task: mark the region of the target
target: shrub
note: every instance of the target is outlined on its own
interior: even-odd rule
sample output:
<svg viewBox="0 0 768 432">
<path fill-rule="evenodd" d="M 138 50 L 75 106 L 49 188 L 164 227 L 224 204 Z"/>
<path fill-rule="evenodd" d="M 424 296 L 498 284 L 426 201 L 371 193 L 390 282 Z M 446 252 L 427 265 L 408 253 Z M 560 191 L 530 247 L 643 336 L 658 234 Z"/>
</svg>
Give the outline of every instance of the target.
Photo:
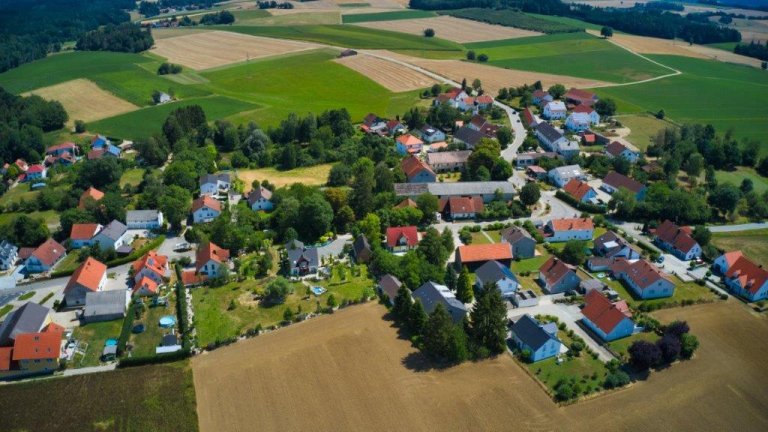
<svg viewBox="0 0 768 432">
<path fill-rule="evenodd" d="M 603 384 L 606 389 L 610 389 L 622 387 L 630 383 L 630 377 L 623 371 L 618 370 L 608 374 Z"/>
<path fill-rule="evenodd" d="M 697 338 L 693 335 L 689 333 L 686 333 L 681 336 L 680 341 L 681 346 L 680 353 L 681 358 L 686 359 L 690 359 L 698 348 L 700 344 Z"/>
<path fill-rule="evenodd" d="M 434 29 L 430 28 L 428 28 L 424 30 L 424 36 L 430 38 L 435 36 L 435 32 Z"/>
</svg>

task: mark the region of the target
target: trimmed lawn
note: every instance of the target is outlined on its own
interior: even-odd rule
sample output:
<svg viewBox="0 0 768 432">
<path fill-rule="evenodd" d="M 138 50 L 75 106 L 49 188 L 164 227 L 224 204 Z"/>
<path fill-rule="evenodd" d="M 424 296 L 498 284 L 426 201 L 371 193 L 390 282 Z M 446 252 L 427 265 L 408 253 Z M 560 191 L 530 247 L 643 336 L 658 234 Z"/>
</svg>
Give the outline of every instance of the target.
<svg viewBox="0 0 768 432">
<path fill-rule="evenodd" d="M 31 191 L 29 183 L 21 183 L 8 191 L 0 197 L 0 205 L 6 206 L 12 203 L 18 203 L 24 201 L 30 201 L 36 199 L 40 192 L 38 191 Z"/>
<path fill-rule="evenodd" d="M 0 214 L 0 224 L 8 222 L 18 216 L 23 214 L 32 218 L 38 219 L 42 219 L 47 226 L 52 227 L 59 225 L 59 213 L 54 210 L 48 210 L 44 211 L 36 211 L 29 213 L 23 213 L 19 212 L 15 213 L 4 213 Z"/>
<path fill-rule="evenodd" d="M 471 244 L 489 244 L 494 243 L 482 232 L 472 232 L 471 234 L 472 240 Z"/>
<path fill-rule="evenodd" d="M 144 174 L 145 170 L 141 168 L 132 168 L 125 171 L 121 177 L 119 183 L 121 190 L 125 185 L 138 186 L 143 179 Z"/>
<path fill-rule="evenodd" d="M 536 249 L 540 254 L 540 255 L 527 259 L 519 261 L 512 261 L 511 268 L 514 273 L 517 274 L 521 272 L 531 271 L 532 272 L 538 272 L 538 269 L 549 259 L 550 255 L 545 249 L 544 251 L 543 245 L 537 245 Z"/>
<path fill-rule="evenodd" d="M 141 318 L 133 321 L 133 327 L 140 323 L 145 325 L 145 332 L 138 334 L 130 334 L 129 342 L 133 347 L 132 352 L 134 356 L 150 356 L 155 355 L 155 348 L 159 346 L 163 336 L 170 333 L 170 329 L 165 329 L 160 327 L 159 322 L 160 318 L 167 315 L 172 315 L 176 318 L 176 303 L 175 294 L 173 289 L 166 288 L 162 294 L 164 295 L 169 294 L 168 303 L 165 307 L 161 305 L 153 307 L 151 298 L 145 298 L 146 308 Z"/>
<path fill-rule="evenodd" d="M 622 360 L 628 359 L 628 349 L 635 341 L 642 340 L 652 342 L 654 342 L 659 339 L 658 335 L 652 332 L 643 332 L 634 334 L 628 337 L 609 342 L 608 345 L 613 351 L 619 354 Z"/>
<path fill-rule="evenodd" d="M 97 366 L 101 364 L 100 357 L 104 348 L 106 340 L 111 338 L 118 339 L 122 330 L 123 320 L 120 319 L 111 321 L 92 323 L 77 327 L 74 331 L 73 337 L 79 341 L 88 342 L 88 347 L 84 356 L 76 355 L 72 364 L 75 367 L 82 367 Z"/>
<path fill-rule="evenodd" d="M 675 290 L 673 296 L 665 298 L 646 300 L 637 299 L 631 291 L 625 287 L 623 283 L 614 279 L 609 280 L 607 276 L 599 280 L 618 293 L 622 300 L 626 300 L 629 305 L 634 308 L 639 306 L 643 303 L 654 304 L 675 302 L 680 303 L 685 300 L 691 300 L 695 301 L 702 300 L 713 300 L 717 297 L 705 286 L 701 286 L 694 282 L 684 282 L 675 276 L 669 276 L 675 285 Z M 608 272 L 594 272 L 588 274 L 595 278 L 598 273 L 603 273 L 608 274 Z"/>
<path fill-rule="evenodd" d="M 758 194 L 761 194 L 768 189 L 768 178 L 763 177 L 756 172 L 753 168 L 739 167 L 733 171 L 716 171 L 716 179 L 718 183 L 730 183 L 739 187 L 744 179 L 749 179 L 752 181 L 754 189 Z"/>
<path fill-rule="evenodd" d="M 27 300 L 35 295 L 35 291 L 30 291 L 20 295 L 17 299 L 18 301 L 22 301 Z"/>
<path fill-rule="evenodd" d="M 13 309 L 13 306 L 9 304 L 6 304 L 0 308 L 0 318 L 7 314 L 8 313 Z"/>
<path fill-rule="evenodd" d="M 501 237 L 500 230 L 495 230 L 491 231 L 485 231 L 486 234 L 496 243 L 500 243 L 501 241 Z"/>
<path fill-rule="evenodd" d="M 59 272 L 62 271 L 74 271 L 82 262 L 80 258 L 81 249 L 76 249 L 67 253 L 67 256 L 64 257 L 60 263 L 56 266 L 55 271 Z"/>
<path fill-rule="evenodd" d="M 631 133 L 625 138 L 641 150 L 645 151 L 660 130 L 676 126 L 668 121 L 656 119 L 654 116 L 638 114 L 640 115 L 629 115 L 616 117 L 625 126 L 631 129 Z"/>
<path fill-rule="evenodd" d="M 712 239 L 712 243 L 719 248 L 727 251 L 734 250 L 740 250 L 751 259 L 759 265 L 768 266 L 768 229 L 722 233 L 713 233 Z"/>
</svg>

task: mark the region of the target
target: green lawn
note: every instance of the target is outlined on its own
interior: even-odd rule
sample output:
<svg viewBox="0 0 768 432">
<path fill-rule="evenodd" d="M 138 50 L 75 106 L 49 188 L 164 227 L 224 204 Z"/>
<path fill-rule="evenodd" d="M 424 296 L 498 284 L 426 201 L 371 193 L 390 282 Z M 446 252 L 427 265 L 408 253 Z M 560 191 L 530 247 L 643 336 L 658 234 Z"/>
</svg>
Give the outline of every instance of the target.
<svg viewBox="0 0 768 432">
<path fill-rule="evenodd" d="M 482 232 L 472 232 L 471 235 L 472 240 L 471 244 L 475 245 L 482 244 L 489 244 L 494 243 Z"/>
<path fill-rule="evenodd" d="M 538 245 L 536 249 L 541 254 L 532 258 L 526 259 L 519 261 L 513 261 L 511 265 L 512 271 L 516 274 L 527 271 L 538 272 L 538 269 L 549 259 L 550 255 L 543 247 L 542 245 Z"/>
<path fill-rule="evenodd" d="M 374 13 L 352 14 L 342 15 L 342 23 L 347 24 L 378 21 L 387 21 L 435 17 L 437 14 L 431 11 L 415 10 L 402 10 L 400 11 L 395 11 Z"/>
<path fill-rule="evenodd" d="M 576 19 L 572 18 L 550 15 L 542 15 L 538 14 L 528 13 L 530 16 L 541 19 L 547 21 L 563 24 L 570 26 L 592 30 L 601 30 L 602 26 L 590 23 Z"/>
<path fill-rule="evenodd" d="M 293 13 L 280 15 L 272 15 L 268 13 L 265 15 L 257 14 L 254 12 L 262 12 L 254 10 L 233 11 L 233 13 L 236 17 L 236 24 L 239 26 L 245 25 L 254 26 L 280 26 L 303 25 L 318 25 L 341 24 L 341 13 L 337 11 L 320 12 L 318 11 Z"/>
<path fill-rule="evenodd" d="M 485 231 L 486 234 L 496 243 L 500 243 L 501 241 L 501 237 L 500 230 L 495 230 L 491 231 Z"/>
<path fill-rule="evenodd" d="M 663 108 L 668 119 L 677 123 L 697 123 L 712 124 L 721 134 L 732 128 L 736 138 L 751 138 L 759 140 L 763 143 L 762 152 L 765 156 L 768 152 L 768 106 L 764 102 L 768 96 L 768 80 L 764 71 L 750 67 L 707 60 L 665 55 L 649 55 L 649 57 L 664 64 L 681 70 L 684 74 L 651 82 L 635 85 L 595 89 L 599 96 L 612 98 L 618 102 L 620 114 L 655 112 Z"/>
<path fill-rule="evenodd" d="M 16 217 L 23 214 L 30 217 L 38 219 L 42 219 L 48 227 L 59 225 L 59 213 L 54 210 L 47 210 L 45 211 L 36 211 L 29 213 L 23 213 L 19 212 L 11 213 L 4 213 L 0 214 L 0 225 L 10 221 Z"/>
<path fill-rule="evenodd" d="M 482 42 L 466 44 L 466 48 L 489 55 L 489 64 L 500 67 L 574 76 L 611 82 L 622 83 L 651 78 L 669 73 L 670 71 L 632 54 L 603 39 L 584 33 L 563 33 L 558 34 L 497 41 Z"/>
<path fill-rule="evenodd" d="M 711 242 L 717 247 L 726 251 L 740 250 L 748 257 L 759 265 L 768 266 L 768 229 L 763 229 L 759 230 L 743 231 L 723 233 L 713 233 Z"/>
<path fill-rule="evenodd" d="M 660 120 L 653 116 L 646 114 L 635 114 L 631 115 L 623 115 L 617 118 L 623 125 L 631 129 L 631 133 L 625 138 L 641 150 L 645 151 L 660 130 L 676 126 L 666 120 Z"/>
<path fill-rule="evenodd" d="M 695 301 L 702 300 L 713 300 L 717 297 L 705 286 L 701 286 L 694 282 L 684 282 L 675 276 L 668 276 L 675 285 L 675 290 L 673 296 L 669 297 L 649 300 L 642 300 L 635 297 L 633 292 L 628 289 L 622 282 L 614 279 L 610 280 L 606 277 L 599 280 L 607 285 L 618 293 L 622 300 L 626 300 L 629 305 L 634 308 L 639 306 L 644 303 L 651 304 L 662 304 L 674 302 L 680 303 L 685 300 L 691 300 Z M 608 272 L 595 272 L 590 274 L 591 277 L 597 278 L 596 274 Z"/>
<path fill-rule="evenodd" d="M 734 171 L 716 171 L 716 179 L 718 183 L 731 183 L 739 187 L 744 179 L 748 179 L 752 180 L 754 189 L 757 193 L 761 194 L 768 189 L 768 179 L 759 175 L 753 168 L 739 167 Z"/>
<path fill-rule="evenodd" d="M 717 43 L 705 45 L 708 47 L 724 50 L 729 52 L 733 52 L 738 42 L 726 42 L 722 43 Z"/>
<path fill-rule="evenodd" d="M 73 334 L 74 338 L 81 342 L 88 342 L 88 347 L 85 356 L 76 355 L 73 363 L 74 367 L 82 367 L 97 366 L 101 364 L 100 357 L 104 348 L 106 340 L 111 338 L 118 339 L 122 329 L 123 320 L 120 319 L 112 321 L 100 322 L 87 324 L 83 326 L 76 327 Z"/>
<path fill-rule="evenodd" d="M 129 342 L 133 347 L 132 352 L 134 356 L 151 356 L 155 355 L 155 349 L 159 346 L 163 336 L 170 333 L 170 329 L 165 329 L 160 327 L 159 322 L 160 318 L 167 315 L 171 315 L 176 316 L 176 305 L 175 296 L 170 289 L 166 288 L 162 294 L 164 295 L 171 292 L 168 300 L 168 306 L 159 305 L 154 307 L 151 306 L 152 301 L 149 297 L 145 299 L 146 308 L 141 318 L 133 321 L 133 327 L 140 323 L 145 324 L 145 332 L 138 334 L 131 334 Z"/>
<path fill-rule="evenodd" d="M 134 168 L 124 171 L 121 177 L 119 184 L 122 189 L 125 185 L 138 186 L 142 182 L 145 170 L 141 168 Z"/>
<path fill-rule="evenodd" d="M 651 342 L 655 342 L 659 337 L 654 332 L 644 332 L 640 333 L 637 333 L 627 337 L 609 342 L 608 344 L 611 350 L 619 354 L 622 360 L 626 360 L 628 355 L 627 353 L 628 349 L 635 341 L 642 340 Z"/>
<path fill-rule="evenodd" d="M 367 270 L 361 265 L 361 276 L 352 277 L 351 270 L 347 269 L 347 280 L 342 283 L 336 270 L 332 279 L 312 284 L 324 287 L 329 291 L 318 297 L 312 294 L 307 294 L 307 287 L 300 283 L 294 283 L 294 293 L 288 296 L 284 304 L 267 307 L 261 306 L 254 298 L 253 292 L 263 290 L 269 279 L 254 280 L 250 279 L 240 283 L 231 283 L 222 287 L 214 288 L 201 287 L 192 291 L 192 297 L 195 310 L 195 324 L 198 334 L 198 342 L 200 346 L 205 346 L 212 342 L 237 336 L 259 324 L 266 327 L 278 324 L 283 320 L 283 315 L 288 306 L 295 314 L 300 308 L 304 313 L 315 312 L 318 301 L 322 307 L 326 306 L 329 295 L 333 294 L 339 304 L 345 299 L 352 300 L 361 298 L 365 290 L 372 290 L 373 282 L 367 278 Z M 230 310 L 230 305 L 234 300 L 235 308 Z"/>
<path fill-rule="evenodd" d="M 29 291 L 21 295 L 17 298 L 18 301 L 22 301 L 27 300 L 34 296 L 35 294 L 35 292 L 33 291 Z"/>
<path fill-rule="evenodd" d="M 11 203 L 18 203 L 22 201 L 31 201 L 36 199 L 40 192 L 38 191 L 31 191 L 29 183 L 21 183 L 8 191 L 0 197 L 0 205 L 5 206 Z"/>
<path fill-rule="evenodd" d="M 0 318 L 1 318 L 8 313 L 13 309 L 13 306 L 9 304 L 3 305 L 5 306 L 0 307 Z"/>
<path fill-rule="evenodd" d="M 546 33 L 555 33 L 583 31 L 585 26 L 551 20 L 545 20 L 530 14 L 511 9 L 496 10 L 491 13 L 486 9 L 477 8 L 462 9 L 445 11 L 441 11 L 440 13 L 462 18 L 484 22 Z"/>
<path fill-rule="evenodd" d="M 82 262 L 80 259 L 81 250 L 72 250 L 59 263 L 54 270 L 61 272 L 66 271 L 75 271 Z"/>
</svg>

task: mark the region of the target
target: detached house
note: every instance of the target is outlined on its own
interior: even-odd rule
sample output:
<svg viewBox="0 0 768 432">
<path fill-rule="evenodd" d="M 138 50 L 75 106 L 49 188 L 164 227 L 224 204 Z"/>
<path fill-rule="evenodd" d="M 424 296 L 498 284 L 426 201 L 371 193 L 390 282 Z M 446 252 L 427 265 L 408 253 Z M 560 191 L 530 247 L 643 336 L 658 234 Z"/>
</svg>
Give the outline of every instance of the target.
<svg viewBox="0 0 768 432">
<path fill-rule="evenodd" d="M 221 173 L 217 174 L 209 174 L 201 176 L 199 182 L 201 195 L 213 196 L 221 194 L 226 194 L 229 190 L 231 186 L 231 177 L 229 173 Z"/>
<path fill-rule="evenodd" d="M 479 289 L 483 289 L 486 284 L 494 284 L 499 290 L 503 298 L 509 298 L 514 297 L 515 292 L 519 289 L 519 282 L 508 266 L 496 261 L 488 261 L 475 271 L 475 286 Z"/>
<path fill-rule="evenodd" d="M 586 180 L 587 178 L 586 174 L 581 169 L 580 165 L 568 165 L 566 166 L 558 167 L 553 169 L 548 172 L 548 177 L 553 184 L 561 188 L 565 186 L 571 179 Z"/>
<path fill-rule="evenodd" d="M 454 324 L 457 324 L 462 322 L 467 313 L 467 309 L 463 303 L 457 299 L 455 295 L 447 286 L 441 285 L 431 281 L 428 281 L 412 293 L 413 299 L 420 301 L 427 314 L 431 314 L 434 311 L 438 304 L 442 304 L 451 316 Z"/>
<path fill-rule="evenodd" d="M 413 155 L 406 158 L 401 161 L 401 170 L 405 173 L 408 183 L 428 183 L 435 182 L 437 179 L 435 172 L 431 168 L 431 167 L 416 156 Z"/>
<path fill-rule="evenodd" d="M 64 247 L 53 239 L 48 239 L 48 240 L 35 249 L 25 261 L 25 273 L 39 273 L 48 272 L 66 256 L 66 251 Z"/>
<path fill-rule="evenodd" d="M 12 347 L 0 347 L 0 378 L 8 378 L 52 373 L 59 369 L 59 360 L 62 353 L 61 347 L 64 328 L 54 323 L 50 323 L 41 332 L 19 334 Z"/>
<path fill-rule="evenodd" d="M 700 257 L 702 252 L 700 245 L 695 241 L 691 235 L 692 231 L 689 227 L 680 227 L 668 220 L 666 220 L 654 230 L 655 237 L 655 243 L 682 260 L 692 260 Z"/>
<path fill-rule="evenodd" d="M 578 201 L 584 203 L 588 203 L 597 197 L 597 192 L 587 183 L 577 179 L 573 177 L 563 188 L 564 191 L 573 197 Z"/>
<path fill-rule="evenodd" d="M 196 272 L 199 274 L 203 274 L 209 277 L 215 277 L 219 275 L 221 265 L 222 266 L 228 266 L 228 261 L 230 257 L 229 251 L 220 247 L 212 242 L 208 242 L 198 250 L 196 258 Z"/>
<path fill-rule="evenodd" d="M 411 155 L 416 154 L 421 152 L 423 148 L 424 142 L 420 139 L 410 134 L 405 134 L 397 137 L 395 141 L 396 141 L 396 148 L 399 154 L 404 155 Z"/>
<path fill-rule="evenodd" d="M 363 120 L 363 122 L 361 126 L 361 130 L 366 133 L 373 133 L 384 134 L 386 130 L 387 124 L 386 120 L 373 113 L 369 113 Z"/>
<path fill-rule="evenodd" d="M 565 123 L 565 127 L 569 130 L 575 132 L 582 132 L 588 130 L 593 123 L 592 122 L 589 114 L 585 113 L 577 112 L 572 112 L 566 119 Z"/>
<path fill-rule="evenodd" d="M 130 210 L 126 212 L 126 226 L 130 229 L 158 229 L 163 226 L 164 218 L 162 213 L 158 210 Z"/>
<path fill-rule="evenodd" d="M 532 97 L 532 103 L 536 105 L 540 105 L 543 101 L 545 103 L 553 101 L 554 99 L 548 92 L 540 89 L 538 89 L 533 91 L 531 95 Z"/>
<path fill-rule="evenodd" d="M 560 132 L 547 122 L 542 122 L 537 124 L 534 130 L 535 135 L 544 149 L 556 152 L 561 145 L 565 145 L 568 141 L 561 132 Z"/>
<path fill-rule="evenodd" d="M 378 287 L 379 291 L 383 293 L 387 297 L 390 304 L 393 305 L 396 297 L 399 290 L 402 286 L 402 282 L 397 278 L 390 274 L 386 274 L 380 278 L 378 282 Z"/>
<path fill-rule="evenodd" d="M 518 153 L 515 157 L 515 163 L 516 167 L 521 168 L 537 165 L 539 160 L 543 158 L 550 159 L 554 159 L 558 157 L 557 153 L 553 152 L 529 152 L 525 153 Z"/>
<path fill-rule="evenodd" d="M 117 220 L 113 220 L 93 237 L 93 243 L 99 245 L 102 250 L 114 249 L 116 252 L 123 246 L 128 244 L 129 242 L 127 238 L 127 226 Z"/>
<path fill-rule="evenodd" d="M 461 143 L 465 144 L 468 148 L 472 149 L 479 143 L 482 138 L 487 138 L 484 134 L 471 128 L 467 126 L 464 126 L 457 130 L 454 135 L 454 143 Z"/>
<path fill-rule="evenodd" d="M 0 346 L 7 346 L 12 345 L 18 335 L 26 333 L 34 333 L 39 332 L 51 322 L 50 309 L 33 302 L 27 302 L 19 308 L 5 316 L 3 321 L 0 325 Z"/>
<path fill-rule="evenodd" d="M 598 290 L 590 290 L 585 297 L 585 305 L 582 311 L 583 317 L 582 322 L 602 339 L 607 342 L 630 336 L 634 331 L 634 323 L 631 319 L 632 315 L 626 302 L 622 300 L 618 302 L 612 302 Z"/>
<path fill-rule="evenodd" d="M 492 244 L 475 244 L 459 246 L 456 252 L 456 266 L 460 269 L 465 266 L 471 271 L 474 271 L 487 262 L 492 261 L 497 261 L 504 265 L 509 266 L 513 258 L 510 245 L 506 243 L 494 243 Z"/>
<path fill-rule="evenodd" d="M 388 249 L 392 252 L 404 252 L 416 248 L 420 239 L 416 226 L 406 226 L 404 227 L 388 227 L 386 231 L 386 244 Z"/>
<path fill-rule="evenodd" d="M 78 249 L 84 247 L 90 247 L 93 243 L 93 238 L 103 229 L 102 225 L 94 223 L 87 223 L 83 224 L 73 224 L 71 228 L 70 241 L 70 247 L 73 249 Z"/>
<path fill-rule="evenodd" d="M 608 267 L 615 278 L 623 281 L 634 293 L 639 299 L 650 299 L 668 297 L 674 295 L 675 284 L 654 265 L 644 259 L 640 259 L 633 261 L 629 261 L 623 258 L 618 258 Z"/>
<path fill-rule="evenodd" d="M 373 252 L 368 240 L 365 234 L 360 234 L 354 241 L 352 247 L 352 253 L 354 258 L 357 263 L 365 263 L 369 262 L 372 257 Z"/>
<path fill-rule="evenodd" d="M 2 240 L 0 243 L 0 270 L 4 271 L 8 270 L 14 266 L 19 257 L 19 251 L 18 247 L 6 240 Z"/>
<path fill-rule="evenodd" d="M 262 186 L 260 186 L 251 190 L 248 195 L 247 200 L 249 206 L 252 210 L 257 211 L 263 210 L 264 211 L 270 211 L 275 207 L 271 201 L 272 195 L 272 191 Z"/>
<path fill-rule="evenodd" d="M 544 289 L 550 294 L 554 294 L 571 291 L 578 288 L 580 281 L 573 267 L 553 256 L 548 259 L 539 269 L 539 280 Z"/>
<path fill-rule="evenodd" d="M 591 106 L 598 101 L 597 95 L 591 92 L 578 89 L 572 88 L 568 90 L 564 96 L 567 103 L 574 106 L 582 105 Z"/>
<path fill-rule="evenodd" d="M 457 197 L 443 198 L 439 200 L 438 211 L 444 217 L 451 220 L 468 219 L 473 219 L 475 218 L 484 211 L 484 205 L 482 197 L 475 195 L 476 196 L 464 197 Z"/>
<path fill-rule="evenodd" d="M 640 152 L 635 146 L 626 145 L 618 141 L 614 141 L 605 147 L 605 154 L 611 158 L 622 157 L 626 159 L 631 163 L 636 163 L 640 157 Z"/>
<path fill-rule="evenodd" d="M 623 238 L 611 231 L 608 231 L 594 240 L 594 254 L 600 257 L 611 258 L 616 258 L 621 257 L 630 260 L 639 259 L 641 255 L 639 251 L 637 250 Z"/>
<path fill-rule="evenodd" d="M 86 293 L 93 292 L 102 291 L 107 279 L 107 266 L 92 257 L 88 257 L 74 272 L 64 290 L 64 296 L 67 306 L 72 306 L 85 305 L 86 301 Z"/>
<path fill-rule="evenodd" d="M 512 339 L 516 347 L 522 351 L 526 351 L 530 353 L 530 361 L 535 362 L 556 356 L 560 351 L 561 343 L 557 336 L 557 325 L 554 323 L 541 324 L 528 314 L 525 314 L 514 323 L 511 328 Z"/>
<path fill-rule="evenodd" d="M 104 193 L 93 187 L 90 187 L 80 196 L 78 208 L 81 209 L 85 209 L 87 203 L 91 200 L 95 202 L 100 200 L 104 197 Z"/>
<path fill-rule="evenodd" d="M 445 133 L 437 128 L 429 125 L 426 125 L 421 128 L 420 133 L 422 141 L 428 143 L 432 143 L 442 141 L 446 139 Z"/>
<path fill-rule="evenodd" d="M 626 189 L 633 193 L 636 199 L 640 200 L 644 199 L 647 187 L 640 182 L 614 171 L 610 171 L 603 180 L 601 188 L 608 193 L 612 194 L 622 188 Z"/>
<path fill-rule="evenodd" d="M 545 104 L 542 111 L 542 115 L 547 119 L 551 120 L 560 119 L 565 119 L 567 112 L 565 104 L 561 101 L 552 101 Z"/>
<path fill-rule="evenodd" d="M 25 175 L 25 181 L 30 181 L 43 179 L 47 177 L 47 170 L 45 166 L 41 164 L 37 164 L 30 166 Z"/>
<path fill-rule="evenodd" d="M 576 240 L 587 241 L 592 240 L 594 232 L 594 224 L 591 218 L 569 218 L 565 219 L 552 219 L 545 225 L 544 234 L 546 242 L 563 242 L 571 240 Z"/>
<path fill-rule="evenodd" d="M 750 260 L 740 251 L 731 251 L 722 255 L 715 260 L 713 267 L 716 271 L 723 275 L 723 281 L 732 293 L 746 299 L 751 302 L 765 300 L 768 296 L 768 270 Z"/>
<path fill-rule="evenodd" d="M 193 223 L 207 223 L 218 217 L 220 215 L 222 210 L 220 202 L 208 195 L 201 195 L 200 197 L 193 201 L 191 209 L 192 213 Z"/>
<path fill-rule="evenodd" d="M 168 256 L 161 255 L 154 251 L 151 251 L 132 263 L 134 283 L 137 283 L 143 279 L 147 278 L 153 281 L 157 284 L 164 284 L 164 278 L 170 277 L 170 270 L 168 264 Z"/>
<path fill-rule="evenodd" d="M 471 119 L 467 126 L 472 129 L 481 133 L 487 137 L 494 139 L 497 137 L 497 133 L 500 126 L 494 124 L 489 122 L 485 117 L 475 114 Z"/>
<path fill-rule="evenodd" d="M 520 227 L 512 226 L 505 229 L 500 232 L 501 242 L 509 244 L 512 251 L 512 255 L 514 259 L 518 258 L 523 259 L 531 258 L 535 256 L 536 239 L 535 241 L 528 231 Z"/>
</svg>

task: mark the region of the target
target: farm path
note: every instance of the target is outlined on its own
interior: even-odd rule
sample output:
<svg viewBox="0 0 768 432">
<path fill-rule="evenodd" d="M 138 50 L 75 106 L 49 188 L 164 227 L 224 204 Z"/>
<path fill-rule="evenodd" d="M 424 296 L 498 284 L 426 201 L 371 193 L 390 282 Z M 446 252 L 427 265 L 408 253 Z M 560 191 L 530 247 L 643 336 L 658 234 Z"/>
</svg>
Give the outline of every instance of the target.
<svg viewBox="0 0 768 432">
<path fill-rule="evenodd" d="M 625 83 L 619 83 L 599 85 L 593 88 L 601 88 L 626 86 L 640 84 L 654 81 L 667 78 L 674 76 L 681 75 L 681 71 L 661 63 L 635 51 L 628 47 L 608 38 L 607 40 L 618 47 L 623 49 L 630 53 L 659 66 L 672 71 L 672 73 L 637 81 Z"/>
</svg>

